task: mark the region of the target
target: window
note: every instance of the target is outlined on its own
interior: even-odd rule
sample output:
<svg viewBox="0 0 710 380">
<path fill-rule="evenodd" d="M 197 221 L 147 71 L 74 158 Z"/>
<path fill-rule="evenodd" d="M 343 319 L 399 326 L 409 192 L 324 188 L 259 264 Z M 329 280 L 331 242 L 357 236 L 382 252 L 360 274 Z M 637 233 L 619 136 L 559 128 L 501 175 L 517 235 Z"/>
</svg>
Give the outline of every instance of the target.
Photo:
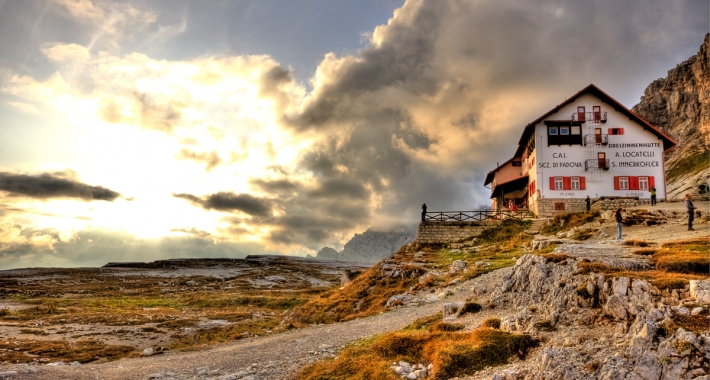
<svg viewBox="0 0 710 380">
<path fill-rule="evenodd" d="M 619 181 L 619 189 L 622 190 L 628 190 L 629 188 L 629 177 L 618 177 Z"/>
<path fill-rule="evenodd" d="M 515 167 L 520 167 L 522 166 L 522 162 L 518 160 L 514 160 L 516 161 L 512 161 L 512 166 Z"/>
<path fill-rule="evenodd" d="M 624 133 L 624 129 L 622 128 L 609 128 L 608 130 L 608 134 L 611 135 L 623 135 Z"/>
<path fill-rule="evenodd" d="M 581 127 L 579 126 L 572 126 L 571 129 L 571 134 L 574 135 L 580 135 L 581 133 Z"/>
<path fill-rule="evenodd" d="M 639 190 L 648 190 L 649 188 L 649 184 L 648 177 L 639 177 L 638 180 L 639 186 Z"/>
<path fill-rule="evenodd" d="M 558 127 L 549 127 L 548 132 L 549 130 L 549 135 L 553 136 L 557 136 L 558 134 Z"/>
<path fill-rule="evenodd" d="M 585 177 L 581 176 L 576 177 L 550 177 L 550 190 L 586 190 L 586 184 Z"/>
<path fill-rule="evenodd" d="M 559 130 L 560 135 L 569 135 L 569 127 L 560 127 Z"/>
<path fill-rule="evenodd" d="M 564 188 L 563 182 L 563 177 L 554 177 L 554 190 L 563 190 Z"/>
</svg>

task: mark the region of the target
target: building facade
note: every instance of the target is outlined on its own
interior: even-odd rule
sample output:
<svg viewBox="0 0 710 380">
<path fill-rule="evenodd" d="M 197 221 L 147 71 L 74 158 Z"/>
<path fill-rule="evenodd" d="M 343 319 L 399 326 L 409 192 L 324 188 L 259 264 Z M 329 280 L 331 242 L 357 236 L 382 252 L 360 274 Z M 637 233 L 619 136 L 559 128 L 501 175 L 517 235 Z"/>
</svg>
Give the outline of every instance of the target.
<svg viewBox="0 0 710 380">
<path fill-rule="evenodd" d="M 527 208 L 541 216 L 550 216 L 556 213 L 584 210 L 587 195 L 593 200 L 602 198 L 611 199 L 649 199 L 652 186 L 656 189 L 657 199 L 662 200 L 666 195 L 664 161 L 663 156 L 665 151 L 675 146 L 676 142 L 660 130 L 647 122 L 593 85 L 590 85 L 526 126 L 519 141 L 517 150 L 512 158 L 488 173 L 484 185 L 491 185 L 493 208 L 509 207 L 513 204 L 518 208 Z"/>
</svg>

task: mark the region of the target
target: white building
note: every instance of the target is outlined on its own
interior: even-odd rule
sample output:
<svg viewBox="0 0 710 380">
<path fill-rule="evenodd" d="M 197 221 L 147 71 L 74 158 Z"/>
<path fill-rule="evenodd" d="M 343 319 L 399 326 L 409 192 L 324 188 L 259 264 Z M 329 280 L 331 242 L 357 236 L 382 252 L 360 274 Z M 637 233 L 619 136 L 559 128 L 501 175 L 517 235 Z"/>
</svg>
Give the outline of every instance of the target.
<svg viewBox="0 0 710 380">
<path fill-rule="evenodd" d="M 517 150 L 512 158 L 487 174 L 485 185 L 491 184 L 493 208 L 506 207 L 513 201 L 518 208 L 527 208 L 541 216 L 548 216 L 557 212 L 579 211 L 584 209 L 584 199 L 588 196 L 592 199 L 650 199 L 650 187 L 656 187 L 658 201 L 666 197 L 665 175 L 663 153 L 677 144 L 674 140 L 593 85 L 590 85 L 526 126 L 519 141 Z"/>
</svg>

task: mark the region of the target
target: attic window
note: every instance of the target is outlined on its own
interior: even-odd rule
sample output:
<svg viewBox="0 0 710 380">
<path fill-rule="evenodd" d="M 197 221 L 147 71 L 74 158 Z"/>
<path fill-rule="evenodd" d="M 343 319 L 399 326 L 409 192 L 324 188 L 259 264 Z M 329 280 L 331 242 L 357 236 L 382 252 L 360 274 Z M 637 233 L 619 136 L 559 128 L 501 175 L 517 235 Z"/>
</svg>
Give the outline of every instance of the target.
<svg viewBox="0 0 710 380">
<path fill-rule="evenodd" d="M 609 131 L 609 135 L 623 135 L 624 133 L 624 129 L 622 128 L 609 128 L 608 133 Z"/>
<path fill-rule="evenodd" d="M 519 160 L 514 160 L 516 161 L 512 161 L 512 166 L 515 167 L 520 167 L 522 166 L 522 162 Z"/>
</svg>

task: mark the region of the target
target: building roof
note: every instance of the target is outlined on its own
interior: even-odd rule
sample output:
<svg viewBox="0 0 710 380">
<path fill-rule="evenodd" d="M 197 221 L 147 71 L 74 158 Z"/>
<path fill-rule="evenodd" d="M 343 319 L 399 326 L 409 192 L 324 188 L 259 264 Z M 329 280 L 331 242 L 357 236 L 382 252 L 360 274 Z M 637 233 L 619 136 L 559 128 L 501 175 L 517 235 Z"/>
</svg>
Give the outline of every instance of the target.
<svg viewBox="0 0 710 380">
<path fill-rule="evenodd" d="M 519 177 L 501 184 L 497 184 L 493 190 L 491 194 L 490 199 L 496 198 L 501 194 L 512 189 L 517 189 L 515 190 L 523 189 L 527 186 L 529 179 L 528 174 L 523 176 Z"/>
<path fill-rule="evenodd" d="M 589 93 L 595 95 L 601 100 L 609 105 L 615 110 L 623 114 L 663 140 L 664 151 L 668 150 L 675 146 L 677 142 L 658 128 L 654 126 L 627 108 L 594 85 L 591 84 L 586 87 L 527 125 L 524 130 L 519 141 L 519 147 L 516 153 L 516 157 L 522 151 L 520 147 L 525 144 L 534 130 L 535 125 L 551 115 L 557 112 L 563 107 L 573 102 L 582 95 Z"/>
<path fill-rule="evenodd" d="M 496 172 L 515 159 L 515 158 L 519 156 L 517 154 L 513 156 L 513 157 L 501 164 L 493 170 L 489 172 L 488 173 L 485 180 L 484 185 L 484 186 L 492 182 L 494 178 Z"/>
</svg>

